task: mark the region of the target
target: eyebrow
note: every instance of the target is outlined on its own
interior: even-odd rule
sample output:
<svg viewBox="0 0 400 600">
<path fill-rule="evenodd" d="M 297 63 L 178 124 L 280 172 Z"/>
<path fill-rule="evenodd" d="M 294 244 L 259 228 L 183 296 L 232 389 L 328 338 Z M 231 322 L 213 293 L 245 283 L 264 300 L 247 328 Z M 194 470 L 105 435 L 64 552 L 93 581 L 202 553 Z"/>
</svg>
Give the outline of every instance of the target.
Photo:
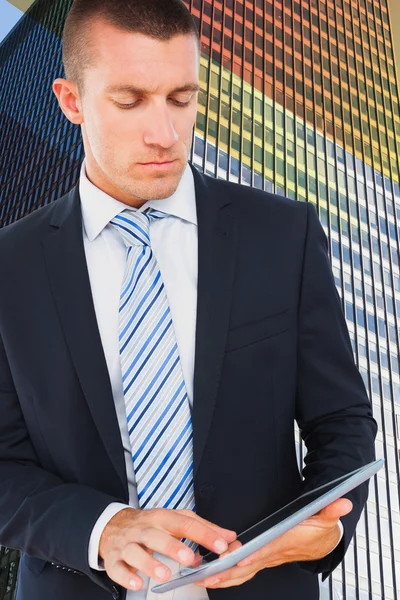
<svg viewBox="0 0 400 600">
<path fill-rule="evenodd" d="M 105 91 L 108 93 L 129 93 L 137 95 L 147 95 L 155 92 L 153 92 L 144 88 L 132 85 L 126 84 L 119 84 L 121 85 L 108 86 Z M 191 91 L 195 92 L 200 90 L 200 85 L 196 83 L 189 83 L 172 90 L 170 93 L 182 92 Z"/>
</svg>

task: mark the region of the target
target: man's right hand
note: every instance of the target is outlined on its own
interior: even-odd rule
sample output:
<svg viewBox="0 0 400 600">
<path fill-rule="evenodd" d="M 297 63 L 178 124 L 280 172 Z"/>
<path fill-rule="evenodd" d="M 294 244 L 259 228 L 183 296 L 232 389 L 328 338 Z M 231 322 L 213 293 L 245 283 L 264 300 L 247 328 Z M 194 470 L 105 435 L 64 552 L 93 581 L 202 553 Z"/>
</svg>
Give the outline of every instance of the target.
<svg viewBox="0 0 400 600">
<path fill-rule="evenodd" d="M 126 508 L 117 513 L 107 524 L 101 536 L 99 547 L 99 556 L 103 559 L 106 572 L 113 581 L 128 589 L 137 590 L 142 587 L 143 579 L 136 574 L 137 569 L 161 582 L 167 581 L 171 576 L 171 571 L 167 566 L 152 556 L 153 552 L 158 552 L 186 566 L 196 563 L 196 555 L 187 545 L 180 541 L 181 538 L 186 538 L 203 546 L 209 550 L 221 555 L 237 537 L 234 531 L 222 528 L 204 519 L 189 509 L 176 510 L 160 508 L 142 510 L 133 508 Z"/>
</svg>

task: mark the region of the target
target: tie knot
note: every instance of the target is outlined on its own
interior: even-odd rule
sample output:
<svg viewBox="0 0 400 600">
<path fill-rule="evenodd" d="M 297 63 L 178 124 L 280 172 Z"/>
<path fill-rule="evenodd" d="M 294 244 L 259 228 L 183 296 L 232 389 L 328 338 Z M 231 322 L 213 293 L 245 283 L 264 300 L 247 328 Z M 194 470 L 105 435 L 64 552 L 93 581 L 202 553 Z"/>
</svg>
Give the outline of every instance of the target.
<svg viewBox="0 0 400 600">
<path fill-rule="evenodd" d="M 167 213 L 150 208 L 149 208 L 144 212 L 135 211 L 128 209 L 124 210 L 110 221 L 111 224 L 117 228 L 127 246 L 138 245 L 145 245 L 150 246 L 150 236 L 149 231 L 150 225 L 150 221 L 169 216 Z"/>
</svg>

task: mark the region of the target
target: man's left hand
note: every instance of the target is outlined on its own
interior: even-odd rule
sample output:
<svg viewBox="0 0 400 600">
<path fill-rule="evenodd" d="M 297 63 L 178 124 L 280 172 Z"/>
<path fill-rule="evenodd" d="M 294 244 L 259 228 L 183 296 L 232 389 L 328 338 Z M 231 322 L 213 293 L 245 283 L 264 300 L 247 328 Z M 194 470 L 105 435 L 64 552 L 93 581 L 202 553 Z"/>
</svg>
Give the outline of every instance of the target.
<svg viewBox="0 0 400 600">
<path fill-rule="evenodd" d="M 301 561 L 311 561 L 321 559 L 332 551 L 340 538 L 340 531 L 338 520 L 353 510 L 351 500 L 341 498 L 332 503 L 315 515 L 296 526 L 248 557 L 242 560 L 234 567 L 209 578 L 195 583 L 199 586 L 210 588 L 228 587 L 240 585 L 254 577 L 256 573 L 265 568 L 274 567 L 285 563 Z M 237 540 L 230 544 L 227 551 L 219 556 L 220 558 L 242 546 L 241 542 Z"/>
</svg>

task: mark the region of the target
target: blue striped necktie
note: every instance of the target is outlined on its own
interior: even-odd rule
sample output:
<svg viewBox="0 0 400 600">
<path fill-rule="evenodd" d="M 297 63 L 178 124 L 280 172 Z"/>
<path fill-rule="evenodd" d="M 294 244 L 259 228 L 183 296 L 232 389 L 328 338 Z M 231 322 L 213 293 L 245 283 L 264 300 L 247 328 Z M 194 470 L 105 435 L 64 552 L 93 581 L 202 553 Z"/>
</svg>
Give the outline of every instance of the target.
<svg viewBox="0 0 400 600">
<path fill-rule="evenodd" d="M 169 216 L 153 208 L 143 212 L 127 208 L 109 222 L 119 230 L 127 248 L 127 263 L 121 290 L 119 313 L 119 339 L 124 397 L 139 504 L 142 509 L 160 507 L 175 509 L 195 509 L 193 481 L 193 458 L 191 413 L 180 361 L 169 304 L 159 268 L 150 244 L 150 220 Z M 188 543 L 194 550 L 197 544 Z"/>
</svg>

